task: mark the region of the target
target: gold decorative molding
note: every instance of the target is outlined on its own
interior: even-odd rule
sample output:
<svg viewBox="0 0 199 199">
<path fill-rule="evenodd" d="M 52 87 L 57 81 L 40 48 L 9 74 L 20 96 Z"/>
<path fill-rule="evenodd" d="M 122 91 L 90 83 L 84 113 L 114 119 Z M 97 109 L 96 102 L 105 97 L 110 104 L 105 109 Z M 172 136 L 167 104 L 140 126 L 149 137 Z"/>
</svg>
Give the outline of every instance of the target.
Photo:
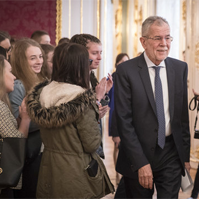
<svg viewBox="0 0 199 199">
<path fill-rule="evenodd" d="M 185 22 L 186 20 L 186 1 L 184 0 L 182 4 L 182 18 Z"/>
<path fill-rule="evenodd" d="M 195 63 L 197 68 L 199 68 L 199 43 L 198 41 L 195 47 Z"/>
<path fill-rule="evenodd" d="M 184 23 L 184 31 L 186 34 L 186 16 L 187 12 L 186 7 L 187 7 L 186 0 L 184 0 L 182 4 L 182 19 Z"/>
<path fill-rule="evenodd" d="M 133 55 L 134 57 L 138 56 L 138 44 L 139 40 L 138 36 L 142 35 L 141 34 L 141 32 L 140 32 L 142 24 L 143 16 L 142 6 L 141 5 L 139 10 L 138 4 L 138 0 L 135 1 L 134 14 L 135 29 L 136 31 L 135 30 L 134 43 L 134 48 Z"/>
<path fill-rule="evenodd" d="M 56 45 L 57 45 L 62 36 L 62 0 L 57 0 L 56 3 L 56 41 L 55 39 Z"/>
<path fill-rule="evenodd" d="M 117 11 L 116 9 L 115 18 L 115 35 L 117 43 L 117 54 L 121 53 L 122 51 L 122 0 L 119 0 L 119 3 Z"/>
<path fill-rule="evenodd" d="M 199 146 L 197 146 L 195 150 L 191 149 L 190 153 L 191 155 L 190 160 L 193 162 L 198 162 L 199 164 Z"/>
<path fill-rule="evenodd" d="M 140 28 L 142 24 L 143 16 L 143 12 L 142 7 L 141 5 L 139 10 L 139 7 L 138 0 L 135 0 L 134 3 L 134 19 L 135 27 L 134 40 L 133 44 L 134 42 L 134 47 L 133 56 L 136 57 L 138 53 L 138 36 Z"/>
<path fill-rule="evenodd" d="M 135 14 L 134 15 L 135 19 L 134 20 L 137 25 L 141 25 L 142 23 L 143 18 L 142 14 L 143 16 L 142 6 L 140 6 L 140 10 L 139 11 L 138 4 L 138 0 L 136 0 L 135 3 L 135 8 L 134 6 L 135 12 L 134 11 Z"/>
<path fill-rule="evenodd" d="M 97 38 L 100 38 L 100 7 L 101 3 L 100 5 L 100 0 L 97 0 Z"/>
<path fill-rule="evenodd" d="M 139 12 L 139 17 L 138 22 L 140 26 L 142 25 L 143 17 L 143 12 L 142 7 L 141 5 Z"/>
</svg>

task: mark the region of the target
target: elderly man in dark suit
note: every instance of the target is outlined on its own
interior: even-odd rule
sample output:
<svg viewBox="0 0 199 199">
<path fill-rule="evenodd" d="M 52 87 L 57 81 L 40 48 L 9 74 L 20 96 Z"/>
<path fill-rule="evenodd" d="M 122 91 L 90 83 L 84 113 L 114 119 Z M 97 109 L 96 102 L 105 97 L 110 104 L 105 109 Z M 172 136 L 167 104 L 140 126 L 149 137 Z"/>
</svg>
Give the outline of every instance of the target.
<svg viewBox="0 0 199 199">
<path fill-rule="evenodd" d="M 184 167 L 190 169 L 189 159 L 190 149 L 190 138 L 188 112 L 187 91 L 187 63 L 168 57 L 171 43 L 173 39 L 170 35 L 170 28 L 168 22 L 161 17 L 155 16 L 150 16 L 142 23 L 142 36 L 140 39 L 142 45 L 145 50 L 140 56 L 125 62 L 117 67 L 115 86 L 115 108 L 117 121 L 121 143 L 116 170 L 124 176 L 126 193 L 128 198 L 152 198 L 155 183 L 157 191 L 157 198 L 178 198 L 178 194 L 181 182 L 181 175 L 184 175 Z"/>
</svg>

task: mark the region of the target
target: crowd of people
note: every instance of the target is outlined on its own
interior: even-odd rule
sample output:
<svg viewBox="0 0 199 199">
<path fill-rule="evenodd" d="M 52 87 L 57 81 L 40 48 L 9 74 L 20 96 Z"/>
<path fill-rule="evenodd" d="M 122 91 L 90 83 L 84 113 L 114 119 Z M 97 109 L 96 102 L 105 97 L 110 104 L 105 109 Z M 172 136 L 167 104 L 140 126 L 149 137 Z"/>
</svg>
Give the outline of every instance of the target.
<svg viewBox="0 0 199 199">
<path fill-rule="evenodd" d="M 23 38 L 16 41 L 11 48 L 10 35 L 6 32 L 0 31 L 1 59 L 1 65 L 2 79 L 6 82 L 2 82 L 1 111 L 1 130 L 5 127 L 8 122 L 12 124 L 12 131 L 8 132 L 0 131 L 2 137 L 27 137 L 26 158 L 19 186 L 12 188 L 8 188 L 1 190 L 0 198 L 45 198 L 49 197 L 56 198 L 65 198 L 66 196 L 72 198 L 85 198 L 102 197 L 107 194 L 114 192 L 114 188 L 110 180 L 105 167 L 100 157 L 104 157 L 102 142 L 102 135 L 100 119 L 104 116 L 109 109 L 108 105 L 102 106 L 101 101 L 105 102 L 104 96 L 112 88 L 112 76 L 108 75 L 109 81 L 104 77 L 99 83 L 92 70 L 98 67 L 101 60 L 102 46 L 101 41 L 94 36 L 86 34 L 75 36 L 84 40 L 85 44 L 73 42 L 66 38 L 62 38 L 57 47 L 50 44 L 50 37 L 46 31 L 35 31 L 30 38 Z M 90 176 L 86 170 L 92 159 L 97 162 L 97 171 L 96 176 Z M 34 115 L 37 105 L 42 106 L 43 110 L 39 108 L 43 115 Z M 45 110 L 49 113 L 49 119 L 51 118 L 47 126 L 43 123 L 47 122 Z M 34 95 L 34 100 L 32 92 L 37 92 L 38 96 Z M 89 52 L 90 48 L 85 48 L 89 45 L 93 51 Z M 4 114 L 10 116 L 6 119 Z M 37 87 L 41 89 L 32 90 Z M 57 94 L 52 96 L 52 92 Z M 50 166 L 46 169 L 46 164 Z"/>
<path fill-rule="evenodd" d="M 96 37 L 89 34 L 77 34 L 70 38 L 61 38 L 57 46 L 52 46 L 50 36 L 46 31 L 40 30 L 34 32 L 30 38 L 24 38 L 17 40 L 11 45 L 11 37 L 6 31 L 0 31 L 0 116 L 0 136 L 5 137 L 27 137 L 25 162 L 19 183 L 16 187 L 9 187 L 1 189 L 0 198 L 100 198 L 115 191 L 102 160 L 107 156 L 103 150 L 102 133 L 102 124 L 101 120 L 109 111 L 109 134 L 112 138 L 114 143 L 114 161 L 117 172 L 116 176 L 118 187 L 114 198 L 152 198 L 155 184 L 157 192 L 157 198 L 178 198 L 182 175 L 186 174 L 184 169 L 190 170 L 189 158 L 190 154 L 190 139 L 187 94 L 187 63 L 168 57 L 172 39 L 168 22 L 160 16 L 150 16 L 142 23 L 142 35 L 140 39 L 144 52 L 131 60 L 127 53 L 122 53 L 117 56 L 115 66 L 117 71 L 112 74 L 108 74 L 99 81 L 96 77 L 94 70 L 99 67 L 102 56 L 102 42 Z M 195 188 L 193 198 L 197 197 L 198 192 Z"/>
</svg>

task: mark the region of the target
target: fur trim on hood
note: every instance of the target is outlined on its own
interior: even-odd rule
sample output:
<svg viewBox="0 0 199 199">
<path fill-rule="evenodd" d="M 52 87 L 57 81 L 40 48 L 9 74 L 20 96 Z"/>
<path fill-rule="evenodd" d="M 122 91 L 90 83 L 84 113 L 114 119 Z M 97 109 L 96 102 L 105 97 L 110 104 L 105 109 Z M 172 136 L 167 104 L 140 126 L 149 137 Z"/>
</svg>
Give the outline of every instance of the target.
<svg viewBox="0 0 199 199">
<path fill-rule="evenodd" d="M 91 89 L 89 89 L 82 93 L 78 95 L 73 99 L 72 100 L 67 102 L 68 103 L 63 103 L 57 106 L 53 106 L 48 108 L 44 107 L 41 106 L 40 99 L 40 94 L 43 88 L 49 84 L 50 82 L 46 81 L 41 83 L 40 83 L 32 89 L 32 90 L 28 95 L 26 99 L 26 101 L 28 113 L 32 121 L 41 126 L 45 128 L 53 128 L 60 127 L 69 123 L 70 123 L 74 122 L 77 118 L 81 116 L 89 106 L 93 106 L 96 112 L 98 113 L 98 108 L 96 104 L 96 97 L 94 93 Z M 56 90 L 55 89 L 54 94 L 56 94 Z"/>
</svg>

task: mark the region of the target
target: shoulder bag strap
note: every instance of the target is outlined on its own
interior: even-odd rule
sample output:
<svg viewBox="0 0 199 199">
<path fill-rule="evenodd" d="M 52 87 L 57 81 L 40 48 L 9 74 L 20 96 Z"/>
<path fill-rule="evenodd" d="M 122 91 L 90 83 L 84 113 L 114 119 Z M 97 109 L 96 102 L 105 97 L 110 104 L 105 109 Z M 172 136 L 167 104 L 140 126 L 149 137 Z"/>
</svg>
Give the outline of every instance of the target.
<svg viewBox="0 0 199 199">
<path fill-rule="evenodd" d="M 196 127 L 198 118 L 199 107 L 199 103 L 197 101 L 197 97 L 199 96 L 196 96 L 192 98 L 189 104 L 189 110 L 194 111 L 196 108 L 197 106 L 197 111 L 195 120 L 194 129 L 195 131 Z M 191 106 L 192 102 L 194 102 L 194 106 L 192 109 Z"/>
</svg>

